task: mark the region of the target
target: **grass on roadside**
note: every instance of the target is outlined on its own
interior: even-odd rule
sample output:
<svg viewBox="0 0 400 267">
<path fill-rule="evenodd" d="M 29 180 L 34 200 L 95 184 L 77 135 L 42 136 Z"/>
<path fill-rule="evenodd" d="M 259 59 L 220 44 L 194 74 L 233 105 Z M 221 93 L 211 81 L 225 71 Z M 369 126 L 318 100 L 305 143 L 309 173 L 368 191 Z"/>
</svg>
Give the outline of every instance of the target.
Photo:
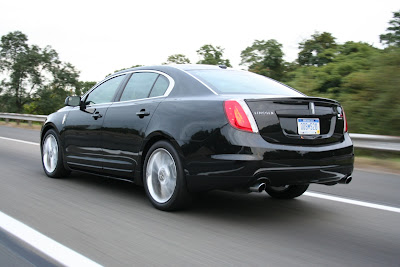
<svg viewBox="0 0 400 267">
<path fill-rule="evenodd" d="M 360 149 L 356 148 L 355 151 L 355 167 L 358 168 L 378 170 L 391 172 L 400 174 L 400 152 L 395 152 L 377 151 L 364 149 Z"/>
<path fill-rule="evenodd" d="M 27 129 L 31 129 L 40 130 L 42 126 L 42 123 L 38 122 L 32 122 L 32 126 L 30 126 L 28 122 L 22 121 L 19 122 L 19 124 L 15 121 L 9 121 L 8 123 L 3 119 L 0 120 L 0 125 L 12 127 L 15 127 Z"/>
</svg>

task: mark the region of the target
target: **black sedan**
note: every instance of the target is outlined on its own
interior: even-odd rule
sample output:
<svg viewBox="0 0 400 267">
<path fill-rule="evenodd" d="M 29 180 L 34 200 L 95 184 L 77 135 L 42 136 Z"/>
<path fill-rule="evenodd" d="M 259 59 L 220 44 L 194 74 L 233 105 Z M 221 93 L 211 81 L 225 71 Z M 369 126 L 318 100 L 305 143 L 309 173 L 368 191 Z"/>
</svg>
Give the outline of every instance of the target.
<svg viewBox="0 0 400 267">
<path fill-rule="evenodd" d="M 66 99 L 64 108 L 48 116 L 41 132 L 41 146 L 43 169 L 49 177 L 63 177 L 74 171 L 86 172 L 128 181 L 144 186 L 151 203 L 157 208 L 163 210 L 173 210 L 181 208 L 189 204 L 194 193 L 217 189 L 250 192 L 261 192 L 265 190 L 272 197 L 286 199 L 298 197 L 306 191 L 310 183 L 330 185 L 350 182 L 354 160 L 353 146 L 348 133 L 344 110 L 338 102 L 328 99 L 309 97 L 285 85 L 265 77 L 248 72 L 230 69 L 223 66 L 191 65 L 176 65 L 133 68 L 115 73 L 96 85 L 83 96 L 71 96 Z"/>
</svg>

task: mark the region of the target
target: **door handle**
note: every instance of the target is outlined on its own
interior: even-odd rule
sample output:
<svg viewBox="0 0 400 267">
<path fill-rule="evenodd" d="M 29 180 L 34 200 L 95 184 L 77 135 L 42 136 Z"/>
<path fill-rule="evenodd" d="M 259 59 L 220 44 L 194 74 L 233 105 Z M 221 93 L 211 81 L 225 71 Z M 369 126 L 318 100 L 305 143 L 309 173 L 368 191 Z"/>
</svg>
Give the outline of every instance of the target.
<svg viewBox="0 0 400 267">
<path fill-rule="evenodd" d="M 149 116 L 150 114 L 150 112 L 149 112 L 144 109 L 140 110 L 139 112 L 135 112 L 137 113 L 135 114 L 141 118 L 143 118 L 145 116 Z"/>
<path fill-rule="evenodd" d="M 97 119 L 102 117 L 102 115 L 98 112 L 100 111 L 96 111 L 92 116 L 96 121 Z"/>
</svg>

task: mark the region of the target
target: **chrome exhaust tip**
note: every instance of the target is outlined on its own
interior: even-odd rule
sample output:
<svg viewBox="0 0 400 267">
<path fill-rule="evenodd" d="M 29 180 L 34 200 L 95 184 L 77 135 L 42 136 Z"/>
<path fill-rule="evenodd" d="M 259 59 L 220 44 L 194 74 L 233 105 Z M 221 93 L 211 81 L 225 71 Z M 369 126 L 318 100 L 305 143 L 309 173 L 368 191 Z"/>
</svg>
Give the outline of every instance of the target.
<svg viewBox="0 0 400 267">
<path fill-rule="evenodd" d="M 352 180 L 352 176 L 350 175 L 346 177 L 341 179 L 338 183 L 343 184 L 349 184 Z"/>
<path fill-rule="evenodd" d="M 254 186 L 249 187 L 249 191 L 252 192 L 257 192 L 259 193 L 264 191 L 266 187 L 266 183 L 262 182 L 259 182 L 253 185 Z"/>
</svg>

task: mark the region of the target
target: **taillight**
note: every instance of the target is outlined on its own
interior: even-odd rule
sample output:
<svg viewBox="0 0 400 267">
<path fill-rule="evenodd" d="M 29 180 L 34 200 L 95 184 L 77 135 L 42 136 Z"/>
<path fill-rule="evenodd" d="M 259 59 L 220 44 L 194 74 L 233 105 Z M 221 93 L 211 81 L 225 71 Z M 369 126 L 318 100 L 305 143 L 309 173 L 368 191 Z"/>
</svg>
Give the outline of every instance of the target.
<svg viewBox="0 0 400 267">
<path fill-rule="evenodd" d="M 343 117 L 344 121 L 344 132 L 347 132 L 348 130 L 348 126 L 346 117 L 345 112 L 342 106 Z"/>
<path fill-rule="evenodd" d="M 230 124 L 232 126 L 237 129 L 250 132 L 258 132 L 256 124 L 252 115 L 245 102 L 241 100 L 228 100 L 224 102 L 224 107 L 225 113 Z"/>
</svg>

